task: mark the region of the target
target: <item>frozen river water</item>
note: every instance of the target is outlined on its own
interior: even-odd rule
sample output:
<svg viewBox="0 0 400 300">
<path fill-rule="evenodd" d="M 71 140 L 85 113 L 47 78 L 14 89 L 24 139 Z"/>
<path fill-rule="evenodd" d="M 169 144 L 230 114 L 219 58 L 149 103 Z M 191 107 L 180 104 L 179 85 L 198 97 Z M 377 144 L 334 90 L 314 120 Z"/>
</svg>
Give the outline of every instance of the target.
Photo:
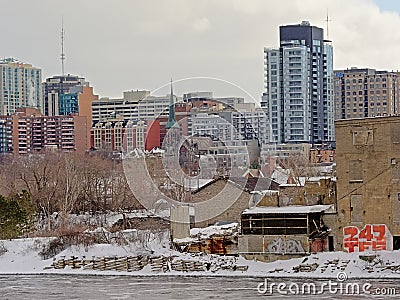
<svg viewBox="0 0 400 300">
<path fill-rule="evenodd" d="M 297 299 L 363 299 L 367 298 L 374 299 L 386 299 L 390 296 L 363 295 L 344 295 L 338 291 L 335 295 L 327 290 L 320 295 L 301 295 L 301 287 L 305 280 L 288 280 L 272 279 L 267 283 L 284 284 L 288 295 L 281 295 L 274 287 L 272 295 L 268 292 L 261 295 L 256 287 L 264 288 L 265 280 L 261 278 L 216 277 L 150 276 L 146 277 L 128 276 L 103 276 L 81 275 L 0 275 L 0 299 L 38 299 L 42 300 L 49 299 L 94 299 L 98 300 L 107 299 L 189 299 L 193 300 L 202 299 L 280 299 L 293 297 Z M 376 289 L 384 290 L 386 294 L 395 292 L 400 295 L 400 280 L 372 280 L 364 281 L 351 281 L 360 285 L 370 283 L 372 287 L 368 290 L 375 293 Z M 288 288 L 291 284 L 292 288 L 300 286 L 300 295 L 290 295 Z M 314 281 L 318 289 L 326 280 Z M 397 299 L 398 295 L 392 295 L 393 299 Z"/>
</svg>

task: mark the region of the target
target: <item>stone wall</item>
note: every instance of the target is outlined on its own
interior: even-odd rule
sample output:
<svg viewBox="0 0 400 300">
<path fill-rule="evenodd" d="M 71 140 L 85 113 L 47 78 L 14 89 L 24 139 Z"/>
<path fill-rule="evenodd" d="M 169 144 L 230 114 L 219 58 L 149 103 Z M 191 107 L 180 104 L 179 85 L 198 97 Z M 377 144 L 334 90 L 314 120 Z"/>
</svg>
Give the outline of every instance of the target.
<svg viewBox="0 0 400 300">
<path fill-rule="evenodd" d="M 278 206 L 301 205 L 314 205 L 321 204 L 325 205 L 332 204 L 336 204 L 336 182 L 330 178 L 324 178 L 317 181 L 307 181 L 304 186 L 286 185 L 279 187 L 279 194 L 268 194 L 263 197 L 258 204 L 258 206 Z"/>
<path fill-rule="evenodd" d="M 199 191 L 192 195 L 191 202 L 196 204 L 195 213 L 195 227 L 205 227 L 213 225 L 217 222 L 236 222 L 240 223 L 241 214 L 245 209 L 249 208 L 249 202 L 251 198 L 251 193 L 244 191 L 233 183 L 225 179 L 220 179 L 205 187 Z"/>
<path fill-rule="evenodd" d="M 353 225 L 361 229 L 367 224 L 386 224 L 393 236 L 400 236 L 400 203 L 399 199 L 400 185 L 400 116 L 395 116 L 363 119 L 340 120 L 336 122 L 336 131 L 337 147 L 336 151 L 337 171 L 338 233 L 339 249 L 342 249 L 343 233 L 343 227 Z"/>
</svg>

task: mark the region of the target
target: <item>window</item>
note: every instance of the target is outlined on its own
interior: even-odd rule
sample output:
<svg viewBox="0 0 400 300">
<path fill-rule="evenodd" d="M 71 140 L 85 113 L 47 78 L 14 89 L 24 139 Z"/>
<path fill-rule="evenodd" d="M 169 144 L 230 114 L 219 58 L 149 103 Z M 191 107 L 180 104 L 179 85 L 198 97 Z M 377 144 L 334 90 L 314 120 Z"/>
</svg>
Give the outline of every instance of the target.
<svg viewBox="0 0 400 300">
<path fill-rule="evenodd" d="M 349 162 L 349 181 L 350 183 L 361 182 L 363 181 L 362 166 L 362 161 L 360 160 L 352 160 L 350 161 Z"/>
<path fill-rule="evenodd" d="M 390 130 L 391 130 L 390 134 L 391 138 L 391 142 L 394 144 L 400 144 L 400 124 L 398 123 L 392 123 L 390 126 Z"/>
<path fill-rule="evenodd" d="M 362 216 L 363 214 L 362 195 L 351 195 L 350 200 L 351 220 L 351 222 L 362 222 L 363 220 Z"/>
<path fill-rule="evenodd" d="M 242 219 L 241 222 L 243 234 L 268 235 L 279 235 L 302 234 L 307 234 L 307 215 L 297 214 L 299 215 L 292 215 L 286 214 L 282 215 L 258 214 L 252 215 L 242 215 Z M 315 221 L 318 223 L 318 220 Z"/>
<path fill-rule="evenodd" d="M 357 129 L 353 130 L 353 144 L 354 146 L 358 146 L 373 145 L 373 130 L 363 129 L 359 128 L 361 129 Z"/>
</svg>

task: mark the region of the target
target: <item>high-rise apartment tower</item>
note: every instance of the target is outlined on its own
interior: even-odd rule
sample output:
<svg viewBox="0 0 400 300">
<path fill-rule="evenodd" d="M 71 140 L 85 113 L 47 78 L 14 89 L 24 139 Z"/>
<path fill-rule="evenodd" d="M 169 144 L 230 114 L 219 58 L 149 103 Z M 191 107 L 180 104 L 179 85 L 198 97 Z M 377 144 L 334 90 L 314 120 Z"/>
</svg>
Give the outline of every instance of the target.
<svg viewBox="0 0 400 300">
<path fill-rule="evenodd" d="M 322 28 L 311 26 L 309 22 L 304 21 L 300 24 L 280 26 L 280 48 L 264 48 L 264 91 L 261 104 L 267 113 L 271 129 L 270 136 L 271 142 L 282 143 L 309 143 L 316 144 L 334 140 L 333 77 L 333 49 L 330 41 L 324 40 Z"/>
<path fill-rule="evenodd" d="M 42 96 L 42 87 L 41 82 L 42 73 L 41 69 L 36 68 L 29 64 L 21 62 L 13 58 L 0 59 L 0 115 L 10 115 L 14 113 L 17 108 L 28 107 L 40 108 Z"/>
</svg>

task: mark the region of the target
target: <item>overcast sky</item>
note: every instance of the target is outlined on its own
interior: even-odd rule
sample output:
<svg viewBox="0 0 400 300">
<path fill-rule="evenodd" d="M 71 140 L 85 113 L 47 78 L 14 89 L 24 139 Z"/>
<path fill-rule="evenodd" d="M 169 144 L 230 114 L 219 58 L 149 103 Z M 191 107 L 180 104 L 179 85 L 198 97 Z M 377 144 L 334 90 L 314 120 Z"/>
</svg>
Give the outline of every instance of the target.
<svg viewBox="0 0 400 300">
<path fill-rule="evenodd" d="M 296 24 L 308 19 L 312 24 L 326 29 L 326 13 L 329 8 L 329 39 L 333 40 L 335 69 L 357 66 L 393 70 L 400 69 L 400 1 L 392 0 L 221 0 L 67 0 L 0 0 L 0 26 L 1 30 L 0 57 L 13 57 L 43 69 L 43 78 L 61 74 L 60 51 L 60 39 L 61 19 L 64 18 L 65 35 L 66 73 L 85 76 L 99 96 L 121 97 L 123 91 L 134 89 L 145 89 L 153 91 L 169 82 L 171 76 L 175 80 L 193 77 L 217 77 L 223 81 L 204 80 L 189 80 L 174 84 L 176 94 L 200 90 L 215 90 L 216 96 L 244 96 L 241 90 L 222 81 L 232 82 L 259 100 L 263 87 L 263 47 L 278 47 L 278 25 Z M 162 89 L 154 94 L 165 94 L 168 90 Z"/>
</svg>

